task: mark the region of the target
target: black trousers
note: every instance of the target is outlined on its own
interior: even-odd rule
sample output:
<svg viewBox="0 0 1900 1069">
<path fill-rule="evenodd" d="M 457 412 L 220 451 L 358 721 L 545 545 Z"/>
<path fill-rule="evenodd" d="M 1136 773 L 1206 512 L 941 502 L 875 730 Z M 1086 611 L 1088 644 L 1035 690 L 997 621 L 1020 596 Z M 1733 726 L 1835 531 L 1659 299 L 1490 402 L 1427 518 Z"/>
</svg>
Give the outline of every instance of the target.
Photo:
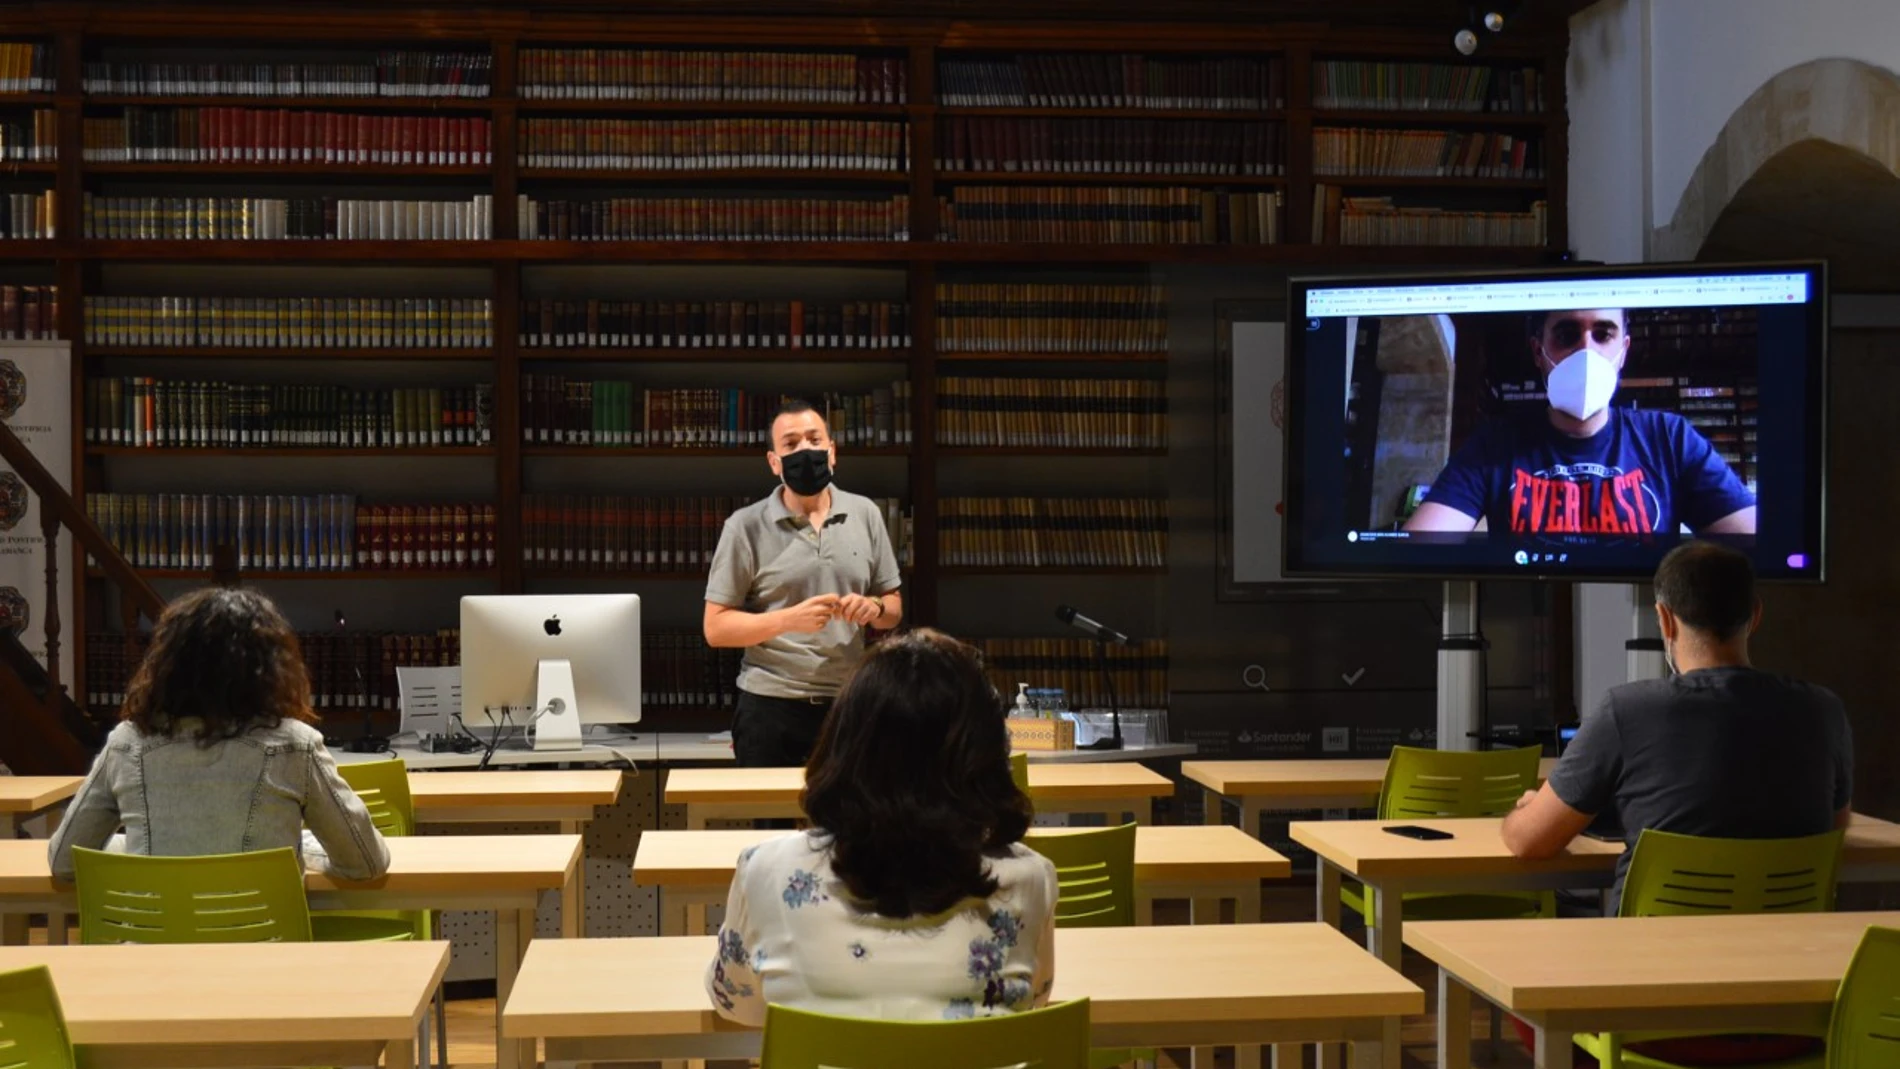
<svg viewBox="0 0 1900 1069">
<path fill-rule="evenodd" d="M 817 701 L 768 697 L 740 690 L 732 725 L 733 745 L 736 762 L 740 767 L 804 767 L 812 753 L 824 718 L 830 707 L 830 698 Z"/>
</svg>

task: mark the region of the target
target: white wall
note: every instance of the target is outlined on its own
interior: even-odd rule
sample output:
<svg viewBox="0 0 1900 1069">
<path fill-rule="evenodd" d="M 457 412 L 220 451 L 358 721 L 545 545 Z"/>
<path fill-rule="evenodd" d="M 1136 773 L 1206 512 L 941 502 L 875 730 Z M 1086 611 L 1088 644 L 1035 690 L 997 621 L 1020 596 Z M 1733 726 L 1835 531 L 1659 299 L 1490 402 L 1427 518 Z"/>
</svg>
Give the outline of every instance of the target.
<svg viewBox="0 0 1900 1069">
<path fill-rule="evenodd" d="M 1699 162 L 1735 110 L 1764 83 L 1783 70 L 1817 59 L 1846 58 L 1900 72 L 1900 3 L 1895 0 L 1645 0 L 1650 13 L 1653 155 L 1654 227 L 1668 223 Z"/>
<path fill-rule="evenodd" d="M 1583 258 L 1613 263 L 1642 261 L 1647 218 L 1645 196 L 1650 154 L 1647 107 L 1646 14 L 1649 0 L 1605 0 L 1572 19 L 1567 84 L 1570 153 L 1569 232 L 1572 245 Z"/>
</svg>

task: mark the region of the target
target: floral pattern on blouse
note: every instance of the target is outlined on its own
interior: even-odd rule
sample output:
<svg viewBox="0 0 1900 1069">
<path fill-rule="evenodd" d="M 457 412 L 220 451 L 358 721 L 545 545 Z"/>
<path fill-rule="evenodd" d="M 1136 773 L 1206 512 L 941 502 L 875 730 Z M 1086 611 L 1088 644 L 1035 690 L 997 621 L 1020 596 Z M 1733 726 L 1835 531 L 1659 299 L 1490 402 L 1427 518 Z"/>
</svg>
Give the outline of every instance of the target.
<svg viewBox="0 0 1900 1069">
<path fill-rule="evenodd" d="M 710 1003 L 726 1018 L 754 1027 L 762 1026 L 768 1002 L 837 1015 L 922 1020 L 984 1017 L 1032 1009 L 1048 1000 L 1054 961 L 1053 908 L 1059 893 L 1052 864 L 1020 845 L 989 862 L 1000 886 L 987 900 L 970 899 L 939 915 L 898 919 L 879 916 L 850 896 L 831 867 L 828 843 L 822 833 L 804 833 L 766 841 L 740 856 L 715 954 L 705 973 Z"/>
<path fill-rule="evenodd" d="M 782 898 L 788 908 L 796 909 L 816 903 L 829 901 L 829 897 L 820 888 L 820 882 L 817 876 L 809 870 L 801 868 L 794 871 L 788 880 Z"/>
</svg>

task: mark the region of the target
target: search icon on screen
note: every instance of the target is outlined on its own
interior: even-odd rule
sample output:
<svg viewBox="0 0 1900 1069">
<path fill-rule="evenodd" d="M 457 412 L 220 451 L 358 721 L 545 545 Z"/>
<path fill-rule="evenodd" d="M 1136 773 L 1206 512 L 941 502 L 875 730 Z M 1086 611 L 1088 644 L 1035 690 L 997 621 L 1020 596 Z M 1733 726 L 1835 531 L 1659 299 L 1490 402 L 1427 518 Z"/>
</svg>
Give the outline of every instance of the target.
<svg viewBox="0 0 1900 1069">
<path fill-rule="evenodd" d="M 1243 670 L 1242 675 L 1243 685 L 1266 692 L 1270 689 L 1266 682 L 1266 672 L 1263 666 L 1256 664 L 1246 666 Z"/>
</svg>

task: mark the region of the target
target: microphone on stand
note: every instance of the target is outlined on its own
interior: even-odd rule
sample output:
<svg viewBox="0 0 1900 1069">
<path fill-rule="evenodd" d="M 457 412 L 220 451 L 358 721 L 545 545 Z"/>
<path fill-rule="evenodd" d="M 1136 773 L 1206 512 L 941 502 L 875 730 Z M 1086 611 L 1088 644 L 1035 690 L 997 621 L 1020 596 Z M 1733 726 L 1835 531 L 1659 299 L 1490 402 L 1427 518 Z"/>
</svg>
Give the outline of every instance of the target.
<svg viewBox="0 0 1900 1069">
<path fill-rule="evenodd" d="M 1101 674 L 1108 705 L 1111 713 L 1112 736 L 1098 739 L 1078 748 L 1093 750 L 1123 750 L 1123 739 L 1119 717 L 1119 708 L 1113 685 L 1113 678 L 1107 664 L 1106 649 L 1109 644 L 1130 644 L 1129 636 L 1082 614 L 1070 605 L 1059 605 L 1055 611 L 1058 619 L 1091 635 L 1094 640 L 1096 666 Z"/>
<path fill-rule="evenodd" d="M 1091 635 L 1099 641 L 1114 644 L 1130 644 L 1128 636 L 1082 614 L 1072 606 L 1060 605 L 1056 611 L 1057 618 Z"/>
</svg>

